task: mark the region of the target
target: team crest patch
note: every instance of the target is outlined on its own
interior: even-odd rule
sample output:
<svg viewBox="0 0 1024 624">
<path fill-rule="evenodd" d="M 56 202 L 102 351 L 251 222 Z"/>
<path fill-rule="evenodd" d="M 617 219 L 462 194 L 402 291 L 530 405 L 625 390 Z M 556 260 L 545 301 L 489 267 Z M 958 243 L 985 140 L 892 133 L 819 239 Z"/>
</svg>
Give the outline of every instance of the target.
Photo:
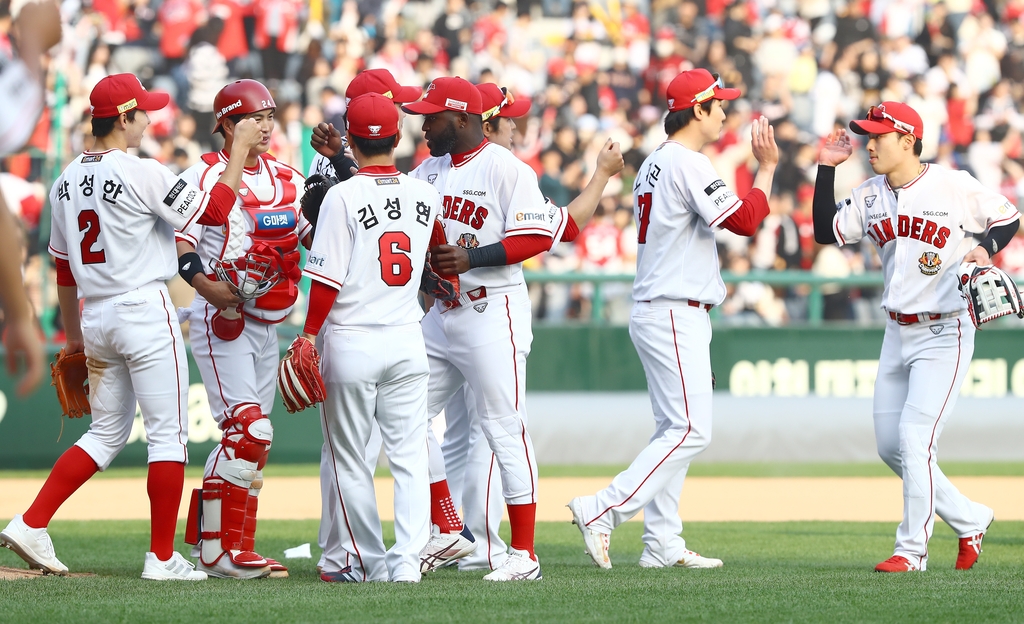
<svg viewBox="0 0 1024 624">
<path fill-rule="evenodd" d="M 479 243 L 475 234 L 469 233 L 464 233 L 459 236 L 456 242 L 458 246 L 464 249 L 473 249 L 479 247 Z"/>
<path fill-rule="evenodd" d="M 473 308 L 479 313 L 483 313 L 488 305 L 487 301 L 482 303 L 474 304 Z"/>
<path fill-rule="evenodd" d="M 936 252 L 927 251 L 919 259 L 919 267 L 921 272 L 925 275 L 932 276 L 937 274 L 941 268 L 941 259 Z"/>
<path fill-rule="evenodd" d="M 936 335 L 940 334 L 943 329 L 944 326 L 940 325 L 934 325 L 929 327 L 930 331 L 935 335 Z"/>
<path fill-rule="evenodd" d="M 433 184 L 436 180 L 438 176 L 438 174 L 434 173 L 435 174 L 430 174 L 427 179 L 428 183 Z"/>
<path fill-rule="evenodd" d="M 865 198 L 865 204 L 867 208 L 872 208 L 877 198 L 877 195 L 870 195 Z"/>
</svg>

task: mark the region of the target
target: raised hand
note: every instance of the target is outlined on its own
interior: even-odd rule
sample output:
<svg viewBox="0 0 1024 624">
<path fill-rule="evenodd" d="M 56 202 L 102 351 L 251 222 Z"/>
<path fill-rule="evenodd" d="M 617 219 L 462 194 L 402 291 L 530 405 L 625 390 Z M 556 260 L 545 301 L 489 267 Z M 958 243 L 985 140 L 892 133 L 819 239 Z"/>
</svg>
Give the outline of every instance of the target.
<svg viewBox="0 0 1024 624">
<path fill-rule="evenodd" d="M 753 122 L 751 129 L 752 152 L 761 167 L 775 167 L 779 161 L 779 149 L 774 136 L 774 129 L 765 116 L 761 116 Z"/>
<path fill-rule="evenodd" d="M 597 160 L 597 170 L 605 175 L 609 178 L 619 173 L 624 167 L 624 161 L 619 142 L 613 142 L 610 137 L 602 147 Z"/>
<path fill-rule="evenodd" d="M 313 129 L 310 144 L 318 153 L 328 158 L 334 157 L 342 151 L 343 147 L 341 133 L 332 124 L 321 122 Z"/>
<path fill-rule="evenodd" d="M 820 165 L 836 166 L 846 161 L 852 154 L 853 148 L 850 138 L 845 129 L 838 129 L 830 134 L 821 148 L 818 161 Z"/>
<path fill-rule="evenodd" d="M 263 132 L 259 124 L 253 119 L 247 118 L 238 122 L 234 128 L 234 144 L 247 149 L 251 149 L 256 147 L 262 142 Z"/>
</svg>

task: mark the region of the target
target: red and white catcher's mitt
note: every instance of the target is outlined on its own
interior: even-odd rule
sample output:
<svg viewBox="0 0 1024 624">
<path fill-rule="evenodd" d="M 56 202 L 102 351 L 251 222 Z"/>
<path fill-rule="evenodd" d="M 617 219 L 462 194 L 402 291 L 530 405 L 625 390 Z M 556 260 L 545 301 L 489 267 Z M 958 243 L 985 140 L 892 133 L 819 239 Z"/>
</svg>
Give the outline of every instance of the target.
<svg viewBox="0 0 1024 624">
<path fill-rule="evenodd" d="M 287 411 L 291 413 L 303 410 L 325 400 L 326 390 L 319 369 L 321 359 L 312 342 L 298 335 L 281 361 L 278 368 L 278 387 Z"/>
</svg>

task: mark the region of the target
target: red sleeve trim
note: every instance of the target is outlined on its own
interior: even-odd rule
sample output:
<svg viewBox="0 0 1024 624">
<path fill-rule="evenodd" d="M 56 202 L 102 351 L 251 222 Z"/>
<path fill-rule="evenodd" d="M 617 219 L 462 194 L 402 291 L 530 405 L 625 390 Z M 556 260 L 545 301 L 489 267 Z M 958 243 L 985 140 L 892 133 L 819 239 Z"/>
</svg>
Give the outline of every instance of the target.
<svg viewBox="0 0 1024 624">
<path fill-rule="evenodd" d="M 210 200 L 205 209 L 199 217 L 197 222 L 202 225 L 219 226 L 226 224 L 228 215 L 235 203 L 235 194 L 226 184 L 219 182 L 209 192 Z"/>
<path fill-rule="evenodd" d="M 55 258 L 56 272 L 56 280 L 58 286 L 69 287 L 77 286 L 77 283 L 72 272 L 69 261 L 61 258 Z"/>
<path fill-rule="evenodd" d="M 753 236 L 756 232 L 759 225 L 769 213 L 769 208 L 767 198 L 761 190 L 754 188 L 747 195 L 741 203 L 740 207 L 725 219 L 722 223 L 722 227 L 742 236 Z"/>
<path fill-rule="evenodd" d="M 552 244 L 551 237 L 538 234 L 526 234 L 505 238 L 501 243 L 505 249 L 507 265 L 517 264 L 538 254 L 549 250 Z"/>
<path fill-rule="evenodd" d="M 319 333 L 337 297 L 339 290 L 324 283 L 313 280 L 311 284 L 309 294 L 304 332 L 310 334 L 315 335 Z"/>
<path fill-rule="evenodd" d="M 572 242 L 577 238 L 580 232 L 578 225 L 570 214 L 567 213 L 568 222 L 561 238 L 561 241 L 566 242 Z"/>
</svg>

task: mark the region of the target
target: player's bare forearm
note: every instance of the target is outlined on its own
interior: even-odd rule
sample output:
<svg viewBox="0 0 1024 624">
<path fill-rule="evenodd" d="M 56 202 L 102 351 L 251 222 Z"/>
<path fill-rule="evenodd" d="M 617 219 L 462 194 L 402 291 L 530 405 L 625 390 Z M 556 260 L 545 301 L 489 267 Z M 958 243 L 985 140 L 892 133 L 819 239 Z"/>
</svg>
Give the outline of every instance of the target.
<svg viewBox="0 0 1024 624">
<path fill-rule="evenodd" d="M 234 138 L 230 155 L 227 165 L 218 182 L 227 185 L 237 196 L 240 186 L 242 173 L 250 150 L 258 145 L 262 139 L 262 131 L 259 125 L 252 119 L 243 119 L 236 124 L 234 130 Z"/>
<path fill-rule="evenodd" d="M 604 144 L 598 157 L 594 175 L 577 198 L 572 201 L 567 207 L 569 213 L 580 228 L 584 227 L 593 215 L 606 187 L 609 180 L 623 169 L 624 162 L 619 144 L 608 138 Z"/>
<path fill-rule="evenodd" d="M 63 286 L 57 285 L 58 299 L 67 343 L 66 350 L 70 354 L 84 350 L 84 344 L 79 307 L 78 290 L 77 286 Z"/>
<path fill-rule="evenodd" d="M 766 166 L 762 165 L 758 170 L 753 182 L 753 187 L 762 191 L 770 199 L 776 167 L 773 165 Z"/>
<path fill-rule="evenodd" d="M 7 322 L 21 322 L 31 318 L 31 311 L 23 285 L 21 270 L 22 247 L 16 233 L 19 231 L 13 216 L 9 211 L 0 192 L 0 302 L 3 306 Z"/>
<path fill-rule="evenodd" d="M 193 278 L 192 285 L 198 294 L 204 298 L 207 302 L 221 310 L 225 310 L 229 307 L 234 307 L 242 303 L 242 299 L 237 296 L 237 289 L 227 282 L 216 280 L 211 280 L 203 274 L 198 274 Z"/>
</svg>

